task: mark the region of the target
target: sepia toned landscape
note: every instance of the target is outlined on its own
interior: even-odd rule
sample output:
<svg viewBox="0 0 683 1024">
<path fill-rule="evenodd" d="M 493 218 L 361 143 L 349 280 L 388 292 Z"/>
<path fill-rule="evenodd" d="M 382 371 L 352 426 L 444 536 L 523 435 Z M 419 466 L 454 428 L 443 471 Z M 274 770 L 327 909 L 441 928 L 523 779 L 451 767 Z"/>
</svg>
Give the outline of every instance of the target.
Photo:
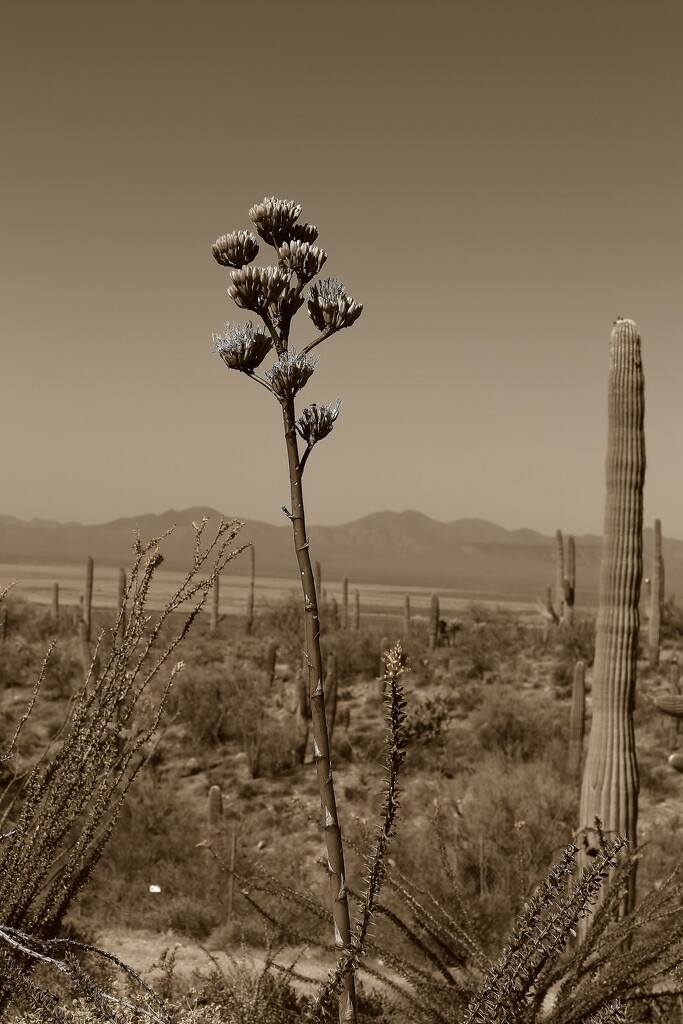
<svg viewBox="0 0 683 1024">
<path fill-rule="evenodd" d="M 0 1022 L 13 1024 L 656 1024 L 683 1021 L 683 681 L 683 521 L 678 456 L 683 372 L 680 179 L 683 9 L 671 0 L 564 4 L 483 2 L 289 3 L 25 0 L 2 11 L 3 214 L 0 397 Z"/>
</svg>

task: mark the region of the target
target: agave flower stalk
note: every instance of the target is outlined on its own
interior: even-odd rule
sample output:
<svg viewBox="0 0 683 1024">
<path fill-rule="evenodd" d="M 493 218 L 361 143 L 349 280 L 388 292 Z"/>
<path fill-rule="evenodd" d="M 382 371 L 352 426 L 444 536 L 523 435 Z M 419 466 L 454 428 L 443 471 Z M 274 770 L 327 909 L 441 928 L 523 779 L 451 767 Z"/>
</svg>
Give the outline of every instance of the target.
<svg viewBox="0 0 683 1024">
<path fill-rule="evenodd" d="M 231 267 L 228 293 L 238 307 L 254 312 L 263 322 L 264 328 L 226 324 L 226 336 L 215 338 L 216 349 L 228 368 L 239 370 L 268 390 L 281 405 L 290 484 L 290 505 L 282 508 L 291 522 L 302 591 L 305 625 L 305 665 L 313 735 L 313 754 L 321 800 L 338 967 L 343 976 L 339 1000 L 340 1021 L 356 1021 L 356 1000 L 353 964 L 350 965 L 351 929 L 343 845 L 336 804 L 325 703 L 317 589 L 307 532 L 302 482 L 304 470 L 314 446 L 330 433 L 339 414 L 340 405 L 310 404 L 297 416 L 295 400 L 314 372 L 317 360 L 308 353 L 333 334 L 352 325 L 362 312 L 362 305 L 353 301 L 334 277 L 311 283 L 327 259 L 327 253 L 315 246 L 317 227 L 297 223 L 302 207 L 290 201 L 268 198 L 248 211 L 261 239 L 276 250 L 277 265 L 261 269 L 237 264 L 255 251 L 256 238 L 239 232 L 223 236 L 213 245 L 213 256 L 221 266 Z M 317 335 L 299 351 L 290 345 L 289 335 L 292 318 L 305 303 Z M 278 359 L 262 376 L 255 372 L 271 348 Z M 306 297 L 303 286 L 310 286 Z"/>
</svg>

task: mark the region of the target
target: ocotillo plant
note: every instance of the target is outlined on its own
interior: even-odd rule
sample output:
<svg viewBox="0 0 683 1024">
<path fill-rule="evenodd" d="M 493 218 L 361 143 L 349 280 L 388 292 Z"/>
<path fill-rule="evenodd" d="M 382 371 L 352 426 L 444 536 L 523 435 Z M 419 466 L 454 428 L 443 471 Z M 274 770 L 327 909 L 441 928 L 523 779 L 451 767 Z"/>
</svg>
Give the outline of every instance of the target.
<svg viewBox="0 0 683 1024">
<path fill-rule="evenodd" d="M 661 521 L 656 518 L 654 526 L 653 556 L 650 595 L 650 611 L 648 629 L 648 657 L 650 669 L 656 669 L 659 663 L 661 634 L 661 624 L 662 608 L 664 601 L 664 567 L 662 551 L 662 544 Z"/>
<path fill-rule="evenodd" d="M 291 509 L 283 508 L 292 525 L 295 549 L 302 586 L 309 688 L 314 742 L 314 757 L 323 812 L 336 951 L 340 965 L 351 940 L 351 932 L 342 841 L 338 819 L 325 712 L 319 612 L 306 525 L 302 482 L 305 468 L 314 446 L 330 433 L 339 414 L 340 404 L 310 404 L 297 416 L 294 400 L 313 374 L 317 361 L 310 352 L 338 331 L 350 327 L 362 313 L 362 305 L 354 302 L 334 277 L 315 281 L 327 259 L 327 253 L 314 244 L 319 234 L 315 226 L 297 223 L 302 208 L 292 201 L 269 198 L 251 208 L 248 214 L 262 240 L 274 249 L 278 265 L 261 268 L 250 266 L 259 251 L 259 242 L 252 232 L 237 231 L 220 237 L 211 249 L 216 262 L 229 269 L 232 283 L 227 292 L 238 307 L 254 313 L 263 324 L 228 322 L 224 336 L 215 336 L 215 348 L 228 368 L 241 371 L 275 397 L 281 407 L 289 473 Z M 292 318 L 305 303 L 316 335 L 298 351 L 289 343 Z M 356 1020 L 354 972 L 346 968 L 339 1002 L 341 1019 Z M 278 361 L 261 376 L 256 371 L 273 347 Z M 303 454 L 299 448 L 299 437 L 305 444 Z"/>
<path fill-rule="evenodd" d="M 639 626 L 639 601 L 642 572 L 643 489 L 645 472 L 644 387 L 640 338 L 634 321 L 619 318 L 612 329 L 608 386 L 608 432 L 606 466 L 606 495 L 592 689 L 592 724 L 582 782 L 579 825 L 584 838 L 584 855 L 599 846 L 593 826 L 598 817 L 607 836 L 622 835 L 635 847 L 639 785 L 633 723 Z M 635 898 L 635 873 L 629 877 L 628 892 L 619 910 L 622 915 L 633 909 Z"/>
</svg>

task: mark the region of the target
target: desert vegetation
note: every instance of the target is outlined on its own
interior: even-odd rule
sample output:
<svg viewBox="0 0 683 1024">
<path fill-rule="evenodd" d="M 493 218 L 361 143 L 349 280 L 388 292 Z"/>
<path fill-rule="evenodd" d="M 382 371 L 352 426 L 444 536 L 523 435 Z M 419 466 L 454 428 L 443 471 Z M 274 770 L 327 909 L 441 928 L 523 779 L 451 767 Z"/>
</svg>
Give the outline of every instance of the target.
<svg viewBox="0 0 683 1024">
<path fill-rule="evenodd" d="M 356 320 L 362 309 L 334 278 L 315 282 L 327 258 L 295 203 L 267 198 L 248 212 L 262 242 L 274 249 L 278 266 L 253 268 L 260 241 L 249 231 L 219 237 L 212 255 L 231 272 L 230 297 L 262 323 L 227 324 L 215 347 L 226 367 L 240 371 L 280 403 L 291 490 L 288 508 L 302 585 L 300 596 L 266 604 L 257 600 L 257 551 L 240 551 L 239 522 L 197 523 L 186 578 L 158 616 L 148 612 L 149 591 L 163 556 L 163 538 L 135 542 L 131 566 L 121 572 L 119 608 L 92 608 L 96 560 L 87 560 L 81 605 L 61 607 L 58 584 L 46 610 L 20 601 L 9 589 L 0 598 L 0 693 L 5 754 L 2 761 L 0 863 L 0 1006 L 7 1021 L 155 1020 L 185 1022 L 411 1021 L 459 1024 L 652 1022 L 683 1017 L 683 885 L 677 832 L 680 812 L 678 665 L 683 645 L 683 610 L 665 594 L 660 525 L 646 626 L 641 617 L 644 433 L 640 340 L 633 321 L 617 320 L 611 342 L 606 511 L 598 610 L 581 606 L 574 537 L 557 532 L 555 579 L 535 614 L 482 604 L 465 607 L 456 621 L 443 621 L 437 592 L 420 607 L 406 595 L 402 616 L 364 616 L 350 579 L 334 581 L 339 598 L 322 599 L 322 569 L 309 549 L 302 482 L 313 448 L 334 428 L 341 406 L 309 404 L 297 415 L 294 400 L 315 372 L 311 350 Z M 249 586 L 243 613 L 220 616 L 220 574 L 233 557 L 248 561 Z M 289 344 L 292 319 L 305 303 L 315 334 L 298 352 Z M 134 936 L 157 936 L 158 956 L 148 965 L 135 955 Z M 277 362 L 262 375 L 257 370 L 271 350 Z M 182 963 L 188 948 L 197 954 L 190 968 Z"/>
</svg>

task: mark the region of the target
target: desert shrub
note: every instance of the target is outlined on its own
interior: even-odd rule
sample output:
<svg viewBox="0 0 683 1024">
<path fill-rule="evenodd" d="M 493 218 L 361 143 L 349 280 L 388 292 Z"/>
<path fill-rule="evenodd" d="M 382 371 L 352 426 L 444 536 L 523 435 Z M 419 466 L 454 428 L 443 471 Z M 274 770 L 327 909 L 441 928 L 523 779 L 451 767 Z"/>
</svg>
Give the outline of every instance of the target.
<svg viewBox="0 0 683 1024">
<path fill-rule="evenodd" d="M 661 616 L 661 640 L 666 641 L 677 640 L 683 638 L 683 607 L 676 602 L 675 595 L 670 595 L 664 603 Z"/>
<path fill-rule="evenodd" d="M 462 625 L 457 635 L 456 648 L 459 654 L 468 664 L 468 671 L 471 676 L 482 679 L 491 676 L 499 676 L 502 665 L 512 670 L 516 658 L 529 643 L 528 630 L 515 614 L 506 610 L 473 604 L 469 606 L 462 620 Z"/>
<path fill-rule="evenodd" d="M 413 700 L 409 703 L 405 728 L 405 737 L 408 742 L 420 743 L 428 743 L 436 739 L 448 725 L 453 715 L 452 701 L 440 696 L 432 698 L 427 697 Z"/>
<path fill-rule="evenodd" d="M 378 651 L 380 638 L 376 633 L 365 630 L 348 630 L 325 631 L 323 626 L 323 653 L 325 657 L 331 653 L 335 654 L 338 679 L 343 684 L 355 679 L 368 680 L 378 678 Z"/>
<path fill-rule="evenodd" d="M 553 736 L 560 736 L 561 728 L 558 709 L 553 706 L 547 706 L 530 696 L 498 686 L 482 690 L 479 702 L 469 717 L 472 735 L 476 738 L 482 751 L 495 753 L 500 752 L 506 759 L 528 761 L 544 757 Z"/>
</svg>

